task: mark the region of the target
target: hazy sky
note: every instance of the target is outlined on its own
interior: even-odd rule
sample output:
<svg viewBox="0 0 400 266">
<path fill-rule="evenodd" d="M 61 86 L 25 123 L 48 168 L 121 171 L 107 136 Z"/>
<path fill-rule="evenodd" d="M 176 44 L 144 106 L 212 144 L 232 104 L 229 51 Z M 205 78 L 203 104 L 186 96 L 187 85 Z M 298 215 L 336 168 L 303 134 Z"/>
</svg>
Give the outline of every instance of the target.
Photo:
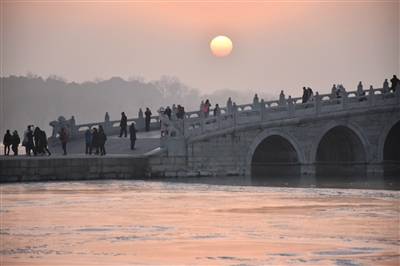
<svg viewBox="0 0 400 266">
<path fill-rule="evenodd" d="M 399 52 L 399 1 L 278 1 L 228 2 L 181 2 L 87 1 L 33 1 L 1 0 L 1 76 L 14 74 L 21 75 L 31 72 L 46 77 L 51 74 L 59 75 L 70 81 L 82 81 L 100 78 L 142 76 L 147 80 L 157 79 L 162 75 L 171 75 L 179 77 L 185 83 L 204 92 L 225 88 L 241 90 L 258 90 L 277 95 L 282 88 L 291 94 L 301 95 L 300 87 L 306 85 L 320 91 L 329 91 L 333 83 L 342 83 L 349 88 L 355 88 L 358 81 L 363 80 L 368 85 L 381 86 L 384 78 L 399 72 L 400 57 Z M 221 34 L 230 37 L 234 46 L 232 55 L 222 58 L 213 57 L 208 44 L 213 37 Z"/>
</svg>

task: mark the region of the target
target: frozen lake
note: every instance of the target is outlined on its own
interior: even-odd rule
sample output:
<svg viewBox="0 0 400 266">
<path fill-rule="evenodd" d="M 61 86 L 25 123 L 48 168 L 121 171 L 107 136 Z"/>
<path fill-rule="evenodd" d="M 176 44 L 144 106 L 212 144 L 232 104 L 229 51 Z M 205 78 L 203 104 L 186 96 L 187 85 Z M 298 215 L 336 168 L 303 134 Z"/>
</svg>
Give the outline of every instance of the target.
<svg viewBox="0 0 400 266">
<path fill-rule="evenodd" d="M 343 266 L 366 265 L 399 265 L 400 233 L 400 191 L 383 190 L 296 188 L 213 185 L 175 182 L 123 181 L 93 181 L 89 182 L 62 182 L 1 184 L 1 265 L 243 265 L 336 265 Z"/>
</svg>

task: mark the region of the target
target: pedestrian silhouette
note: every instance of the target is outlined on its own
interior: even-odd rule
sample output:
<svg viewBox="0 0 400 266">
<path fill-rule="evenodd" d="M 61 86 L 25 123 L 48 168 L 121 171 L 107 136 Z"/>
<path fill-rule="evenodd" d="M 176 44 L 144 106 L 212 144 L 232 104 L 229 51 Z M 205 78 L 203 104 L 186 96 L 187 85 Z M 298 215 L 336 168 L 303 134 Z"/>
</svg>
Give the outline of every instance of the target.
<svg viewBox="0 0 400 266">
<path fill-rule="evenodd" d="M 10 147 L 12 143 L 12 135 L 10 134 L 10 130 L 6 130 L 6 132 L 3 138 L 4 151 L 4 155 L 7 156 L 8 156 L 10 151 Z"/>
<path fill-rule="evenodd" d="M 121 113 L 120 128 L 120 133 L 119 137 L 122 137 L 123 134 L 125 138 L 126 136 L 127 138 L 127 117 L 124 112 Z"/>
<path fill-rule="evenodd" d="M 307 87 L 303 87 L 303 88 L 302 103 L 306 103 L 307 102 L 307 98 L 308 92 L 306 88 Z"/>
<path fill-rule="evenodd" d="M 32 128 L 31 130 L 32 125 L 29 125 L 24 133 L 23 145 L 25 148 L 26 154 L 27 156 L 31 156 L 31 151 L 34 155 L 35 154 L 34 145 L 33 135 Z"/>
<path fill-rule="evenodd" d="M 47 136 L 44 130 L 40 130 L 39 133 L 39 146 L 43 154 L 45 154 L 47 151 L 48 156 L 52 155 L 48 148 L 48 145 Z"/>
<path fill-rule="evenodd" d="M 91 155 L 92 153 L 92 134 L 90 130 L 91 129 L 87 129 L 85 132 L 85 154 L 87 154 Z"/>
<path fill-rule="evenodd" d="M 20 138 L 17 131 L 15 130 L 13 133 L 11 141 L 11 147 L 14 153 L 14 156 L 17 156 L 18 154 L 18 147 L 21 141 L 20 142 Z"/>
<path fill-rule="evenodd" d="M 106 155 L 105 144 L 107 137 L 101 124 L 99 127 L 98 135 L 99 143 L 100 154 L 101 156 Z"/>
<path fill-rule="evenodd" d="M 152 114 L 149 108 L 147 106 L 145 113 L 145 130 L 148 132 L 150 130 L 150 126 L 151 116 Z"/>
<path fill-rule="evenodd" d="M 131 150 L 134 150 L 135 149 L 136 135 L 136 131 L 137 133 L 135 126 L 134 122 L 133 124 L 132 122 L 129 129 L 130 134 L 131 148 Z"/>
<path fill-rule="evenodd" d="M 99 153 L 99 136 L 97 128 L 93 128 L 92 139 L 92 149 L 95 149 L 95 154 L 98 155 Z"/>
<path fill-rule="evenodd" d="M 63 155 L 67 155 L 67 143 L 69 138 L 68 133 L 65 127 L 63 127 L 60 132 L 59 134 L 59 138 L 62 145 L 63 153 Z"/>
<path fill-rule="evenodd" d="M 399 80 L 396 75 L 393 75 L 392 79 L 390 80 L 391 82 L 391 88 L 390 88 L 394 93 L 396 89 L 396 88 L 399 83 Z"/>
</svg>

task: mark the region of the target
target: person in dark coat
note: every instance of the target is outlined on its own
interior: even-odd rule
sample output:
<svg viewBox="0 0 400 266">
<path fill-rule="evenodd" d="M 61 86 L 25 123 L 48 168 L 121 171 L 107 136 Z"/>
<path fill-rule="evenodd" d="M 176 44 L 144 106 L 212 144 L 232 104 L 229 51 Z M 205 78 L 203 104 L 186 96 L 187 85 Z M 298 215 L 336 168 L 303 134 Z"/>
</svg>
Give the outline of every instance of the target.
<svg viewBox="0 0 400 266">
<path fill-rule="evenodd" d="M 164 114 L 168 116 L 169 120 L 171 120 L 172 109 L 171 111 L 171 109 L 168 105 L 164 112 Z"/>
<path fill-rule="evenodd" d="M 41 144 L 40 146 L 40 137 L 41 131 L 39 127 L 35 127 L 34 132 L 33 130 L 34 144 L 35 155 L 43 153 L 43 149 Z"/>
<path fill-rule="evenodd" d="M 63 155 L 67 155 L 67 147 L 68 137 L 69 139 L 68 133 L 66 129 L 66 128 L 63 127 L 60 132 L 59 134 L 59 138 L 61 142 L 63 151 Z"/>
<path fill-rule="evenodd" d="M 210 99 L 207 99 L 203 106 L 203 109 L 204 117 L 208 117 L 209 115 L 210 110 L 211 106 L 211 104 L 209 100 Z"/>
<path fill-rule="evenodd" d="M 214 109 L 213 112 L 214 117 L 215 116 L 219 116 L 221 112 L 220 107 L 219 109 L 219 104 L 216 104 Z"/>
<path fill-rule="evenodd" d="M 48 148 L 48 143 L 46 134 L 44 130 L 40 130 L 39 139 L 39 144 L 41 151 L 42 149 L 43 155 L 46 151 L 49 157 L 51 155 L 51 153 Z"/>
<path fill-rule="evenodd" d="M 306 87 L 303 87 L 303 88 L 302 103 L 306 103 L 308 99 L 307 100 L 308 95 L 308 91 L 307 91 Z"/>
<path fill-rule="evenodd" d="M 314 95 L 313 91 L 309 86 L 307 89 L 307 102 L 313 99 Z"/>
<path fill-rule="evenodd" d="M 95 149 L 95 154 L 98 155 L 99 153 L 99 136 L 97 128 L 93 128 L 92 139 L 92 149 Z"/>
<path fill-rule="evenodd" d="M 392 79 L 390 80 L 391 82 L 391 86 L 390 91 L 391 89 L 394 93 L 396 89 L 396 88 L 400 81 L 397 77 L 396 75 L 393 75 Z"/>
<path fill-rule="evenodd" d="M 85 154 L 87 154 L 91 155 L 92 151 L 92 132 L 91 134 L 90 129 L 87 129 L 85 133 Z"/>
<path fill-rule="evenodd" d="M 145 128 L 147 132 L 150 130 L 150 125 L 151 115 L 152 115 L 151 111 L 147 106 L 145 113 Z"/>
<path fill-rule="evenodd" d="M 24 134 L 23 146 L 25 146 L 26 154 L 27 156 L 31 156 L 31 151 L 34 155 L 35 153 L 33 135 L 33 133 L 31 129 L 32 126 L 30 124 L 27 128 L 27 129 Z"/>
<path fill-rule="evenodd" d="M 135 125 L 133 122 L 130 126 L 129 130 L 130 134 L 131 148 L 131 150 L 134 150 L 135 149 L 136 135 L 136 131 L 137 133 L 135 126 Z"/>
<path fill-rule="evenodd" d="M 8 156 L 10 151 L 10 147 L 12 143 L 12 135 L 10 134 L 10 130 L 7 130 L 5 135 L 4 136 L 3 140 L 4 150 L 4 155 L 7 156 Z"/>
<path fill-rule="evenodd" d="M 184 119 L 185 114 L 184 107 L 180 105 L 178 105 L 177 108 L 177 118 L 180 119 Z"/>
<path fill-rule="evenodd" d="M 123 111 L 121 114 L 120 129 L 121 127 L 120 132 L 120 136 L 118 137 L 122 137 L 123 134 L 126 138 L 127 136 L 127 117 Z"/>
<path fill-rule="evenodd" d="M 15 130 L 13 133 L 11 141 L 11 147 L 14 153 L 14 156 L 17 156 L 18 154 L 18 147 L 21 141 L 17 131 Z"/>
<path fill-rule="evenodd" d="M 107 137 L 102 126 L 100 124 L 98 134 L 99 135 L 98 139 L 99 137 L 99 142 L 100 154 L 101 156 L 106 155 L 105 144 L 105 143 L 107 139 Z"/>
</svg>

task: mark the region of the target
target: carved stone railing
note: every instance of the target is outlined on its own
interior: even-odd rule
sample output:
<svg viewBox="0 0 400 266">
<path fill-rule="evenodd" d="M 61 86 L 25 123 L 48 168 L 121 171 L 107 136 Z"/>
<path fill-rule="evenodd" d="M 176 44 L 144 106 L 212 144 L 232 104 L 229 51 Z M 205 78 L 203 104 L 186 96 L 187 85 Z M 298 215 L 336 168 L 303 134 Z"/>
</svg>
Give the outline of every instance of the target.
<svg viewBox="0 0 400 266">
<path fill-rule="evenodd" d="M 51 139 L 57 138 L 60 131 L 62 127 L 66 128 L 69 134 L 70 139 L 74 139 L 81 138 L 84 136 L 86 130 L 89 129 L 90 130 L 95 127 L 98 128 L 100 125 L 103 126 L 104 130 L 107 135 L 112 135 L 120 133 L 120 120 L 112 120 L 111 121 L 107 111 L 105 115 L 105 119 L 101 122 L 96 122 L 80 124 L 76 124 L 74 116 L 73 116 L 68 120 L 61 116 L 56 120 L 49 123 L 49 125 L 53 127 L 52 134 L 50 138 Z M 131 118 L 127 119 L 129 128 L 130 123 L 134 122 L 137 130 L 140 131 L 145 131 L 145 119 L 142 111 L 140 108 L 137 118 Z M 151 116 L 150 125 L 150 129 L 153 130 L 160 129 L 160 118 L 157 114 L 156 116 Z"/>
<path fill-rule="evenodd" d="M 365 90 L 359 87 L 357 91 L 351 91 L 347 92 L 343 90 L 338 96 L 336 93 L 324 94 L 319 95 L 317 91 L 309 101 L 302 103 L 302 97 L 294 98 L 290 97 L 272 101 L 266 101 L 262 100 L 247 104 L 237 105 L 233 103 L 232 106 L 221 108 L 221 114 L 214 116 L 210 113 L 209 117 L 204 117 L 200 111 L 191 112 L 185 113 L 185 119 L 178 120 L 165 118 L 164 120 L 167 127 L 172 129 L 173 134 L 166 134 L 164 142 L 170 139 L 179 137 L 188 138 L 204 134 L 218 130 L 232 128 L 243 125 L 292 118 L 297 118 L 314 116 L 318 116 L 335 112 L 360 108 L 372 109 L 380 105 L 400 105 L 400 84 L 394 92 L 386 88 L 371 89 Z"/>
</svg>

